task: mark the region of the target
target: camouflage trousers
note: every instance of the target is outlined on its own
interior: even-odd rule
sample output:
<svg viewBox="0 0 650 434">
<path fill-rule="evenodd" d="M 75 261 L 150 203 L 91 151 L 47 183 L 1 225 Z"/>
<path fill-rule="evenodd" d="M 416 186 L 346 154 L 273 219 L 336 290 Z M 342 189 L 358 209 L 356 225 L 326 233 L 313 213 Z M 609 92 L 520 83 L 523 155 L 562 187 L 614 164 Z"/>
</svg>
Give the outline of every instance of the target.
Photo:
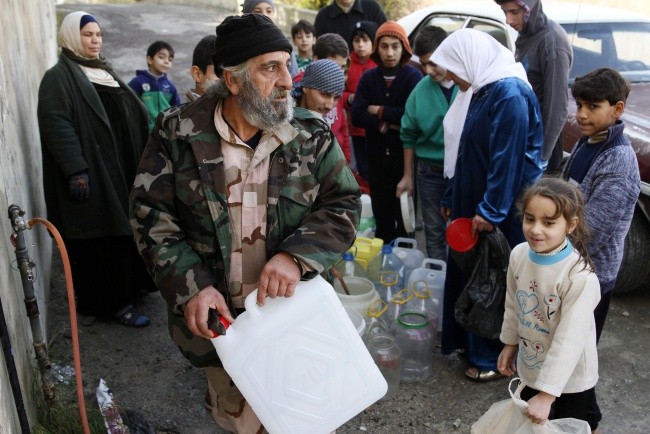
<svg viewBox="0 0 650 434">
<path fill-rule="evenodd" d="M 232 381 L 230 377 L 222 367 L 206 367 L 205 369 L 208 381 L 208 385 L 212 406 L 212 416 L 221 428 L 234 433 L 241 434 L 267 434 L 267 432 L 239 390 Z"/>
</svg>

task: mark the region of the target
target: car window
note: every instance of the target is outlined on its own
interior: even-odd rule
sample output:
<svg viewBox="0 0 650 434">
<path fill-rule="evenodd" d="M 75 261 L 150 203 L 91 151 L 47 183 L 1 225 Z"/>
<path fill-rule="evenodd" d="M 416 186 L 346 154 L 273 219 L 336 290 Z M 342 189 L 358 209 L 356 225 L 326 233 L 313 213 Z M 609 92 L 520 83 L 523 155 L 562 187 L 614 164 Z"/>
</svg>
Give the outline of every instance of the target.
<svg viewBox="0 0 650 434">
<path fill-rule="evenodd" d="M 645 81 L 650 80 L 650 49 L 650 23 L 588 23 L 563 25 L 573 46 L 574 58 L 570 75 L 571 79 L 600 67 L 610 67 L 616 69 L 632 81 Z"/>
<path fill-rule="evenodd" d="M 446 14 L 435 14 L 426 18 L 411 35 L 410 42 L 413 42 L 414 37 L 421 28 L 430 25 L 436 26 L 441 28 L 449 34 L 462 28 L 471 28 L 485 32 L 492 36 L 508 49 L 508 41 L 505 27 L 488 20 L 460 15 Z"/>
</svg>

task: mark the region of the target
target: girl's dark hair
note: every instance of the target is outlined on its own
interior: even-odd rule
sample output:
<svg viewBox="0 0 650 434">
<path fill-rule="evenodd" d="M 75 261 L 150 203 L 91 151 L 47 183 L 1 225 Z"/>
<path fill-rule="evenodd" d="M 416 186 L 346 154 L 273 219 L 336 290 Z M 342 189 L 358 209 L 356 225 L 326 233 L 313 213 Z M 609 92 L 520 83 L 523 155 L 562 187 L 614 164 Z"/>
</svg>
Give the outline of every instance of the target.
<svg viewBox="0 0 650 434">
<path fill-rule="evenodd" d="M 607 100 L 611 106 L 620 101 L 625 103 L 630 91 L 630 83 L 617 71 L 610 68 L 599 68 L 582 76 L 576 77 L 575 81 L 571 88 L 572 96 L 588 102 L 597 102 Z"/>
<path fill-rule="evenodd" d="M 582 257 L 584 264 L 583 269 L 589 267 L 593 270 L 593 264 L 588 252 L 587 247 L 590 237 L 590 233 L 586 223 L 584 212 L 584 200 L 582 192 L 574 185 L 563 179 L 556 177 L 543 177 L 535 183 L 525 190 L 517 204 L 519 212 L 523 215 L 528 204 L 533 197 L 540 196 L 549 199 L 555 204 L 556 210 L 556 214 L 550 218 L 556 218 L 563 216 L 568 223 L 575 218 L 577 222 L 576 226 L 572 232 L 567 235 L 574 247 Z"/>
<path fill-rule="evenodd" d="M 310 22 L 304 19 L 301 19 L 291 27 L 291 35 L 293 39 L 301 30 L 305 33 L 310 33 L 315 36 L 316 33 L 314 25 Z"/>
<path fill-rule="evenodd" d="M 147 57 L 154 57 L 157 53 L 163 49 L 167 49 L 169 53 L 170 57 L 174 58 L 174 51 L 171 45 L 164 41 L 156 41 L 150 45 L 147 50 Z"/>
<path fill-rule="evenodd" d="M 413 47 L 413 52 L 418 56 L 422 56 L 433 52 L 447 36 L 447 32 L 443 29 L 439 27 L 431 25 L 429 25 L 422 28 L 417 34 L 414 40 Z"/>
</svg>

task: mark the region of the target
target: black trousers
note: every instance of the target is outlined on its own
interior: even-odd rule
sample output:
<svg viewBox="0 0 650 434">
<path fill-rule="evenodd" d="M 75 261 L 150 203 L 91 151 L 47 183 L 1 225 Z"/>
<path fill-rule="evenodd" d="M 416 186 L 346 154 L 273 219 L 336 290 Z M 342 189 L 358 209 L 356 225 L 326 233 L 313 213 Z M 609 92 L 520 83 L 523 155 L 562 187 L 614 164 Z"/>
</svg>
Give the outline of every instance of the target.
<svg viewBox="0 0 650 434">
<path fill-rule="evenodd" d="M 80 314 L 109 318 L 135 300 L 138 295 L 138 288 L 150 291 L 154 288 L 153 282 L 146 272 L 142 259 L 138 254 L 132 236 L 117 236 L 86 239 L 63 239 L 70 259 L 73 282 L 76 298 L 77 310 Z"/>
<path fill-rule="evenodd" d="M 590 426 L 592 431 L 596 429 L 602 417 L 601 412 L 594 413 L 592 408 L 595 401 L 595 387 L 582 392 L 563 394 L 555 400 L 551 407 L 549 419 L 572 418 L 587 421 Z M 521 391 L 521 399 L 527 401 L 540 392 L 527 386 Z"/>
<path fill-rule="evenodd" d="M 382 239 L 386 245 L 398 237 L 407 237 L 403 222 L 400 203 L 400 199 L 396 197 L 396 188 L 403 175 L 403 150 L 398 151 L 391 148 L 389 156 L 383 151 L 378 154 L 376 150 L 368 153 L 369 186 L 373 213 L 376 224 L 375 236 Z M 369 143 L 368 148 L 373 145 Z"/>
</svg>

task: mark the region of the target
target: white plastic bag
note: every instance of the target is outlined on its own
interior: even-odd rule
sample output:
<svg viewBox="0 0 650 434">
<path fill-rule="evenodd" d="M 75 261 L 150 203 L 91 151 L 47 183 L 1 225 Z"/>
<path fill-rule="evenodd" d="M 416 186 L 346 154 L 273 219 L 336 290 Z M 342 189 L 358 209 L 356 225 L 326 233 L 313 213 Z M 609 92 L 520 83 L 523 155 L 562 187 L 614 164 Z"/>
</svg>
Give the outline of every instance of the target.
<svg viewBox="0 0 650 434">
<path fill-rule="evenodd" d="M 508 388 L 511 398 L 494 403 L 480 419 L 471 426 L 471 434 L 591 434 L 590 426 L 586 421 L 570 418 L 548 420 L 542 425 L 533 423 L 523 412 L 528 407 L 527 403 L 520 398 L 520 394 L 526 384 L 522 381 L 513 394 L 512 389 L 512 383 L 520 378 L 514 378 L 509 384 Z"/>
</svg>

